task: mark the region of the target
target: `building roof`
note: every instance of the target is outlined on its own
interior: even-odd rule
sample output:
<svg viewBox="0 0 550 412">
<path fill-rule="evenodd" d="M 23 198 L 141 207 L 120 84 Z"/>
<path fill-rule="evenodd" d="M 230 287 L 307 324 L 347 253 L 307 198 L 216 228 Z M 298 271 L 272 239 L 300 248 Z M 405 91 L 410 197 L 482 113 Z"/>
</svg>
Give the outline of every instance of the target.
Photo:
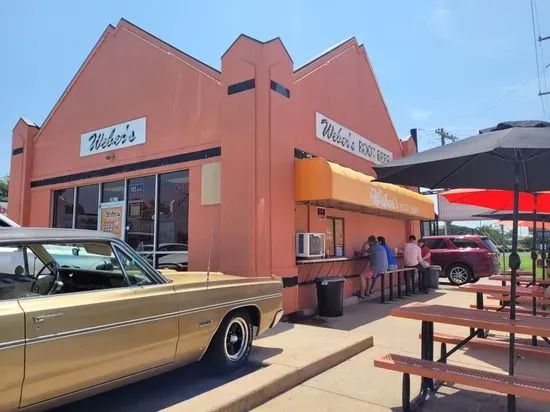
<svg viewBox="0 0 550 412">
<path fill-rule="evenodd" d="M 31 228 L 27 227 L 23 228 L 0 228 L 0 243 L 40 241 L 41 242 L 47 241 L 58 242 L 63 242 L 93 240 L 105 241 L 118 238 L 113 234 L 103 232 L 90 230 L 76 229 L 41 228 Z"/>
</svg>

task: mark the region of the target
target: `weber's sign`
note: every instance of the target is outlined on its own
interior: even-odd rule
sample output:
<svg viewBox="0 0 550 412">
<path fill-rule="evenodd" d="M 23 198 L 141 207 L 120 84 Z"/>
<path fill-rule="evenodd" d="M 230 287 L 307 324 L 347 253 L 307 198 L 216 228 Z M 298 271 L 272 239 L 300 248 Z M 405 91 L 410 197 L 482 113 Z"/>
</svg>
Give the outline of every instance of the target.
<svg viewBox="0 0 550 412">
<path fill-rule="evenodd" d="M 143 144 L 146 142 L 146 118 L 142 117 L 119 124 L 101 129 L 85 133 L 81 135 L 80 152 L 80 157 L 82 157 L 132 146 Z"/>
<path fill-rule="evenodd" d="M 391 152 L 368 140 L 363 137 L 339 124 L 321 113 L 316 112 L 316 136 L 317 138 L 357 156 L 361 157 L 376 164 L 383 164 L 392 160 L 393 156 Z"/>
</svg>

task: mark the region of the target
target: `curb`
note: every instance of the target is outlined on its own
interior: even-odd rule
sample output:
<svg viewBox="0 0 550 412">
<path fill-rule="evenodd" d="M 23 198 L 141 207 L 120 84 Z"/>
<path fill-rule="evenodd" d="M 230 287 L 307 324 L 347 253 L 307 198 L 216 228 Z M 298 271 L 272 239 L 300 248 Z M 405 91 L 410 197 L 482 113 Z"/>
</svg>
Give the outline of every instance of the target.
<svg viewBox="0 0 550 412">
<path fill-rule="evenodd" d="M 254 388 L 250 391 L 222 401 L 217 400 L 217 404 L 206 408 L 209 411 L 240 412 L 250 410 L 287 391 L 316 376 L 354 356 L 374 346 L 374 340 L 372 336 L 361 338 L 356 341 L 302 367 L 294 368 L 286 368 L 285 372 L 280 374 L 275 379 L 264 383 Z M 257 364 L 271 368 L 279 365 L 262 362 Z M 207 405 L 202 404 L 203 407 Z"/>
</svg>

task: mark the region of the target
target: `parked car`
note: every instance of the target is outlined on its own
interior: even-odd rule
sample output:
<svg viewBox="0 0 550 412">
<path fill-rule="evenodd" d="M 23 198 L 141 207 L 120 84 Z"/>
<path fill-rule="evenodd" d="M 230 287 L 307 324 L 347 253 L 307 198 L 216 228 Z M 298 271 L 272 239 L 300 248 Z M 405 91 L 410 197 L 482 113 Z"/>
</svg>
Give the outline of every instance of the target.
<svg viewBox="0 0 550 412">
<path fill-rule="evenodd" d="M 14 410 L 52 407 L 197 361 L 203 361 L 209 368 L 217 370 L 233 370 L 245 364 L 251 348 L 253 336 L 262 333 L 276 325 L 282 316 L 282 280 L 276 277 L 244 277 L 202 272 L 158 271 L 118 237 L 104 232 L 65 229 L 7 228 L 0 231 L 0 247 L 5 255 L 11 255 L 10 266 L 5 259 L 0 270 L 0 362 L 3 371 L 0 377 L 0 410 Z M 79 251 L 70 255 L 70 261 L 60 262 L 51 252 L 60 248 Z"/>
<path fill-rule="evenodd" d="M 7 227 L 20 227 L 18 224 L 6 216 L 2 214 L 0 214 L 0 229 Z"/>
<path fill-rule="evenodd" d="M 439 265 L 442 269 L 441 276 L 446 276 L 453 285 L 460 285 L 470 282 L 477 282 L 480 278 L 498 274 L 500 270 L 499 252 L 493 242 L 488 237 L 475 235 L 456 236 L 450 235 L 448 236 L 428 236 L 424 238 L 425 242 L 431 250 L 431 261 L 433 265 Z"/>
</svg>

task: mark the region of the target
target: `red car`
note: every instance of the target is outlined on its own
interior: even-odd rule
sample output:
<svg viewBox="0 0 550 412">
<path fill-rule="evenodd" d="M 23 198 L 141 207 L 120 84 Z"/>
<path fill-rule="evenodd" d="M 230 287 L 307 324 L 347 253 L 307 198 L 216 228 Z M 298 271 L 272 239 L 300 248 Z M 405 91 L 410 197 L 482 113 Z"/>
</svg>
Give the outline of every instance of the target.
<svg viewBox="0 0 550 412">
<path fill-rule="evenodd" d="M 426 244 L 431 250 L 431 264 L 442 267 L 441 276 L 446 276 L 453 285 L 460 285 L 470 282 L 477 282 L 480 278 L 489 276 L 500 273 L 499 253 L 494 243 L 488 237 L 476 235 L 468 235 L 460 236 L 449 235 L 447 236 L 428 236 L 423 238 Z"/>
</svg>

